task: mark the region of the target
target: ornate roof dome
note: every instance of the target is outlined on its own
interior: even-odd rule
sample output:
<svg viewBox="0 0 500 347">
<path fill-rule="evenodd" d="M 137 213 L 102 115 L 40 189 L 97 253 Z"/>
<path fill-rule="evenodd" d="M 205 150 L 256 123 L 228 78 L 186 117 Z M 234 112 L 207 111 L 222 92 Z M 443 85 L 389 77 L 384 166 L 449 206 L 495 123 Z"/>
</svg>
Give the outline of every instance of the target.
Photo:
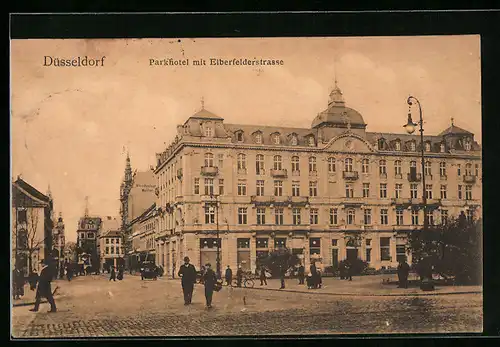
<svg viewBox="0 0 500 347">
<path fill-rule="evenodd" d="M 328 125 L 336 127 L 342 127 L 365 128 L 366 124 L 363 119 L 363 118 L 359 112 L 351 108 L 345 106 L 345 102 L 342 93 L 335 80 L 335 87 L 331 92 L 327 109 L 320 113 L 318 115 L 312 122 L 312 129 L 324 125 Z"/>
</svg>

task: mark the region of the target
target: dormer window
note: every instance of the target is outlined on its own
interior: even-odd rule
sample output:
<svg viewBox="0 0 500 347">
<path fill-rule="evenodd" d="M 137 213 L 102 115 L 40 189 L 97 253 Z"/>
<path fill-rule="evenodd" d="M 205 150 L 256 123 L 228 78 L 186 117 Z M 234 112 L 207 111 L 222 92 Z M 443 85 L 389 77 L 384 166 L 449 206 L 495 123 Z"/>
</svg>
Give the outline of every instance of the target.
<svg viewBox="0 0 500 347">
<path fill-rule="evenodd" d="M 410 151 L 416 151 L 416 145 L 414 141 L 411 141 L 409 145 L 410 147 Z"/>
<path fill-rule="evenodd" d="M 291 145 L 296 146 L 298 144 L 298 140 L 296 135 L 292 135 L 291 140 Z"/>
<path fill-rule="evenodd" d="M 308 145 L 311 146 L 315 146 L 315 140 L 313 136 L 310 136 L 308 139 Z"/>
<path fill-rule="evenodd" d="M 445 145 L 446 144 L 442 143 L 440 145 L 440 152 L 443 153 L 445 152 Z"/>
<path fill-rule="evenodd" d="M 465 139 L 464 143 L 464 147 L 466 151 L 470 151 L 471 149 L 471 143 L 469 139 Z"/>
<path fill-rule="evenodd" d="M 213 131 L 212 127 L 208 126 L 205 127 L 205 132 L 204 132 L 206 137 L 212 137 L 213 135 Z"/>
<path fill-rule="evenodd" d="M 239 131 L 241 132 L 237 132 L 236 134 L 236 138 L 238 142 L 243 142 L 243 132 Z"/>
<path fill-rule="evenodd" d="M 401 144 L 399 140 L 398 139 L 395 143 L 395 147 L 396 151 L 400 151 L 401 149 Z"/>
<path fill-rule="evenodd" d="M 382 138 L 378 140 L 378 149 L 380 150 L 384 150 L 385 148 L 385 139 Z"/>
<path fill-rule="evenodd" d="M 425 150 L 426 152 L 430 152 L 431 148 L 431 144 L 428 142 L 426 142 L 425 145 Z"/>
<path fill-rule="evenodd" d="M 262 144 L 262 134 L 258 133 L 255 136 L 255 142 L 258 144 Z"/>
<path fill-rule="evenodd" d="M 277 144 L 276 145 L 280 144 L 280 135 L 278 134 L 273 134 L 272 136 L 273 142 L 273 144 Z"/>
</svg>

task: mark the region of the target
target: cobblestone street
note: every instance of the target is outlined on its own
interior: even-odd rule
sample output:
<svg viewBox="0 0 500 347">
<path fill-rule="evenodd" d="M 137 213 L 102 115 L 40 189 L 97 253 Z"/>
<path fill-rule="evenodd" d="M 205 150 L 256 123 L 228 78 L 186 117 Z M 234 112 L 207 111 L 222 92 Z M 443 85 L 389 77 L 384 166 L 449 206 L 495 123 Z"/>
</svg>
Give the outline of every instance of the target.
<svg viewBox="0 0 500 347">
<path fill-rule="evenodd" d="M 419 296 L 414 295 L 388 296 L 318 295 L 318 291 L 292 293 L 279 291 L 224 287 L 219 293 L 215 293 L 212 310 L 205 310 L 203 287 L 196 285 L 192 305 L 185 307 L 183 303 L 180 281 L 176 280 L 141 281 L 139 277 L 127 275 L 124 281 L 109 282 L 105 276 L 91 276 L 78 278 L 71 282 L 58 281 L 53 284 L 61 287 L 61 294 L 56 299 L 58 313 L 47 314 L 48 304 L 42 304 L 39 313 L 29 312 L 30 306 L 14 307 L 12 313 L 13 336 L 22 338 L 35 337 L 160 336 L 260 335 L 404 333 L 421 332 L 431 333 L 446 332 L 478 332 L 482 330 L 482 294 L 472 293 L 466 294 Z M 362 283 L 354 281 L 346 285 L 359 289 Z"/>
</svg>

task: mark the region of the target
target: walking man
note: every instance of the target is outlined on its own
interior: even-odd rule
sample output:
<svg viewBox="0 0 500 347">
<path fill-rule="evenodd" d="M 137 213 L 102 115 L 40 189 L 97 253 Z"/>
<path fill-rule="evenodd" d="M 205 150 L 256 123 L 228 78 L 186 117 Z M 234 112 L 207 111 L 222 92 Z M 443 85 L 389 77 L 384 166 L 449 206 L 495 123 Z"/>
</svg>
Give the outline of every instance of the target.
<svg viewBox="0 0 500 347">
<path fill-rule="evenodd" d="M 241 267 L 241 265 L 239 265 L 238 268 L 236 275 L 237 282 L 237 286 L 240 287 L 241 287 L 242 283 L 243 275 L 243 271 Z"/>
<path fill-rule="evenodd" d="M 36 293 L 35 305 L 33 309 L 30 309 L 33 313 L 38 311 L 42 296 L 45 297 L 52 308 L 47 312 L 51 313 L 56 312 L 56 305 L 53 296 L 51 288 L 52 272 L 48 265 L 47 259 L 42 261 L 43 266 L 40 274 L 38 279 L 38 283 Z"/>
<path fill-rule="evenodd" d="M 229 285 L 230 287 L 232 280 L 232 271 L 229 265 L 228 265 L 226 270 L 225 273 L 225 279 L 228 287 Z"/>
<path fill-rule="evenodd" d="M 185 256 L 184 259 L 184 264 L 180 268 L 178 272 L 178 276 L 182 278 L 182 287 L 184 295 L 184 305 L 188 305 L 191 304 L 193 291 L 196 280 L 196 270 L 193 265 L 189 263 L 190 261 L 189 257 Z"/>
<path fill-rule="evenodd" d="M 114 280 L 112 281 L 116 281 L 116 274 L 115 267 L 113 266 L 111 266 L 111 273 L 109 281 Z"/>
<path fill-rule="evenodd" d="M 399 264 L 397 269 L 398 279 L 398 287 L 401 288 L 408 288 L 408 277 L 410 268 L 406 261 L 406 259 L 402 260 L 401 260 Z"/>
<path fill-rule="evenodd" d="M 264 283 L 267 287 L 267 284 L 266 271 L 264 266 L 261 266 L 260 269 L 260 278 L 259 276 L 260 282 L 261 287 Z"/>
<path fill-rule="evenodd" d="M 299 284 L 304 284 L 305 274 L 305 269 L 303 265 L 301 263 L 298 269 L 298 272 Z"/>
<path fill-rule="evenodd" d="M 215 273 L 211 268 L 211 264 L 207 263 L 205 266 L 205 271 L 203 275 L 203 281 L 205 288 L 206 307 L 211 309 L 212 298 L 215 286 L 217 282 L 217 279 Z"/>
</svg>

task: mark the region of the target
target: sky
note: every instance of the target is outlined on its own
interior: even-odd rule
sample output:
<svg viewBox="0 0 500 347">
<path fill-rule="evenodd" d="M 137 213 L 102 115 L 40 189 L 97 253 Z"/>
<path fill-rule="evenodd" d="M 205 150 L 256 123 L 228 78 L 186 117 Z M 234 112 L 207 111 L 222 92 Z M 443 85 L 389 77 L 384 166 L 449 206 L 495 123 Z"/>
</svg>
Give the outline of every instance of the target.
<svg viewBox="0 0 500 347">
<path fill-rule="evenodd" d="M 481 142 L 481 107 L 480 38 L 476 35 L 464 36 L 312 38 L 124 39 L 46 40 L 11 40 L 11 124 L 12 180 L 19 176 L 45 194 L 49 186 L 53 197 L 56 216 L 61 212 L 65 222 L 67 241 L 76 241 L 77 222 L 85 211 L 85 196 L 89 197 L 89 211 L 92 216 L 119 216 L 119 188 L 123 175 L 127 149 L 130 154 L 133 169 L 146 170 L 155 163 L 155 153 L 163 151 L 176 135 L 176 127 L 201 108 L 202 97 L 206 109 L 224 118 L 227 123 L 279 125 L 293 127 L 309 127 L 315 116 L 327 107 L 329 93 L 336 78 L 345 98 L 346 105 L 359 111 L 368 125 L 366 131 L 403 133 L 408 111 L 407 97 L 411 94 L 421 101 L 426 135 L 437 134 L 449 126 L 453 116 L 455 124 L 474 133 L 476 141 Z M 248 58 L 284 60 L 282 66 L 192 66 L 192 60 L 201 58 Z M 69 59 L 74 57 L 105 58 L 103 67 L 65 67 L 43 66 L 45 55 Z M 150 59 L 190 59 L 190 66 L 150 66 Z"/>
</svg>

